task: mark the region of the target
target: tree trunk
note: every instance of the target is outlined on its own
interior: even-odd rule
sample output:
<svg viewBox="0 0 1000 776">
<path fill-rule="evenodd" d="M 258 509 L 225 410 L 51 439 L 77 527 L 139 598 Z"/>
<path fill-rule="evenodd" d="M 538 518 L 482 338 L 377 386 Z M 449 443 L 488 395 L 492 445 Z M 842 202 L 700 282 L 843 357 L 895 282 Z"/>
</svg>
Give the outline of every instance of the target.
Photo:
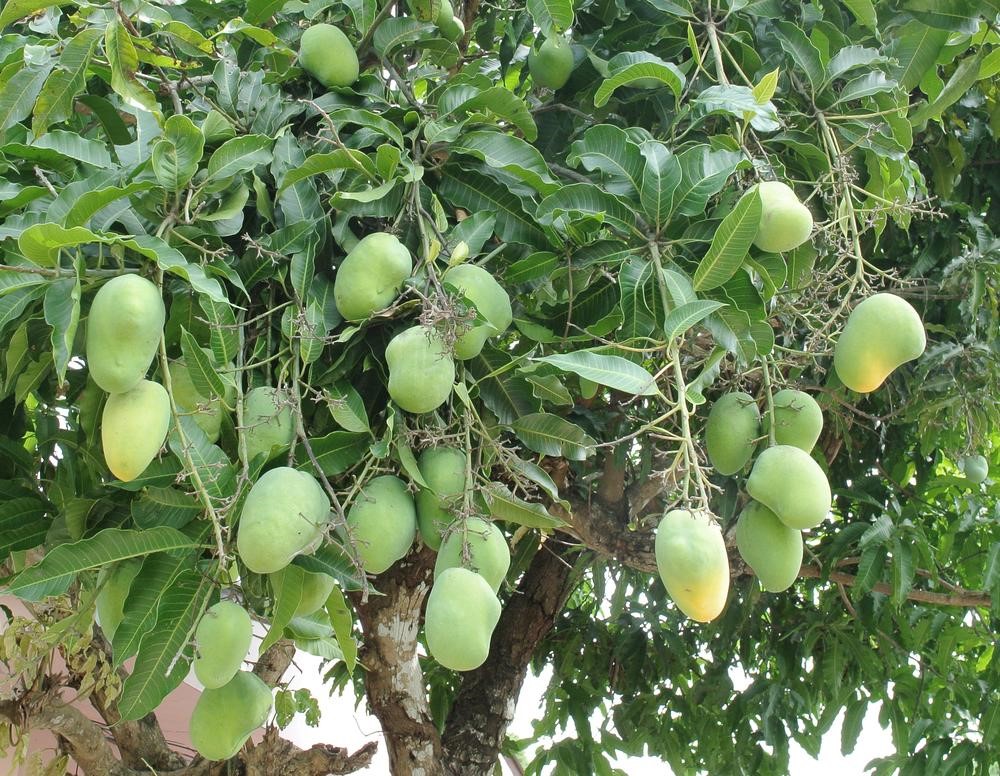
<svg viewBox="0 0 1000 776">
<path fill-rule="evenodd" d="M 448 718 L 443 739 L 444 757 L 449 773 L 455 776 L 485 776 L 492 773 L 514 713 L 529 662 L 539 643 L 550 631 L 574 583 L 573 566 L 562 556 L 570 554 L 560 545 L 545 543 L 538 551 L 514 594 L 509 599 L 494 634 L 488 659 L 481 667 L 464 675 L 462 684 Z"/>
<path fill-rule="evenodd" d="M 366 694 L 373 713 L 380 721 L 384 733 L 391 771 L 396 776 L 445 776 L 440 737 L 430 715 L 425 684 L 417 653 L 423 603 L 430 589 L 434 552 L 425 547 L 420 553 L 409 556 L 374 581 L 379 594 L 373 593 L 367 602 L 362 602 L 360 594 L 352 594 L 365 636 L 365 644 L 360 658 L 366 670 L 365 679 Z"/>
</svg>

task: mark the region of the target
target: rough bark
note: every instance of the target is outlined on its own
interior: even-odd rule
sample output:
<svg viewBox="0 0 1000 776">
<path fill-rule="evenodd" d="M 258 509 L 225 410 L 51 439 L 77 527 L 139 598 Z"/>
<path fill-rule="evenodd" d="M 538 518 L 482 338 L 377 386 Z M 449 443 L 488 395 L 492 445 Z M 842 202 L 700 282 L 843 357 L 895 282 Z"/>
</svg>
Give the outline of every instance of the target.
<svg viewBox="0 0 1000 776">
<path fill-rule="evenodd" d="M 446 773 L 442 761 L 441 739 L 430 715 L 424 678 L 418 659 L 417 650 L 423 604 L 431 585 L 434 552 L 426 548 L 406 558 L 376 580 L 376 588 L 381 595 L 373 594 L 364 602 L 360 594 L 352 594 L 365 636 L 365 644 L 359 657 L 366 670 L 365 681 L 366 693 L 372 712 L 380 721 L 385 737 L 391 772 L 396 776 L 442 776 Z"/>
<path fill-rule="evenodd" d="M 494 634 L 488 659 L 480 668 L 465 674 L 447 721 L 443 738 L 444 756 L 449 772 L 455 776 L 483 776 L 492 772 L 511 721 L 529 663 L 540 642 L 550 631 L 573 585 L 572 565 L 564 558 L 565 547 L 549 542 L 541 547 L 504 609 Z"/>
</svg>

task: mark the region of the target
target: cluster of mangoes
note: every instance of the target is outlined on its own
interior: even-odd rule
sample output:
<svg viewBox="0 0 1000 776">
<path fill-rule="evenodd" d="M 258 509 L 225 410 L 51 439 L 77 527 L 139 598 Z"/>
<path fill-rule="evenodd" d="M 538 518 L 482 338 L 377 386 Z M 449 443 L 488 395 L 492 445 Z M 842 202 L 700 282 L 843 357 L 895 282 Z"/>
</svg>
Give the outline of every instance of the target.
<svg viewBox="0 0 1000 776">
<path fill-rule="evenodd" d="M 442 446 L 425 449 L 417 463 L 425 485 L 413 499 L 404 481 L 394 475 L 378 475 L 363 486 L 347 512 L 347 522 L 364 569 L 371 574 L 383 573 L 409 552 L 419 530 L 425 544 L 438 551 L 433 584 L 426 608 L 425 633 L 429 652 L 443 667 L 466 672 L 484 663 L 501 608 L 496 594 L 510 566 L 510 553 L 502 532 L 492 523 L 477 517 L 459 517 L 468 479 L 465 450 Z"/>
<path fill-rule="evenodd" d="M 460 264 L 447 270 L 441 278 L 442 283 L 453 289 L 474 307 L 477 318 L 472 327 L 460 334 L 451 349 L 437 330 L 430 326 L 414 325 L 395 335 L 386 347 L 385 355 L 389 373 L 388 392 L 397 405 L 406 411 L 417 414 L 431 412 L 448 400 L 455 380 L 455 359 L 467 360 L 478 356 L 488 338 L 504 332 L 513 321 L 509 295 L 487 270 L 475 265 Z M 388 307 L 399 297 L 404 282 L 413 272 L 412 257 L 408 249 L 394 235 L 378 232 L 363 237 L 347 255 L 337 269 L 334 285 L 334 298 L 339 312 L 346 321 L 359 322 Z"/>
<path fill-rule="evenodd" d="M 155 284 L 136 274 L 124 274 L 113 278 L 99 289 L 92 302 L 87 323 L 86 358 L 90 375 L 95 384 L 109 394 L 103 410 L 101 428 L 103 453 L 110 472 L 123 481 L 133 480 L 143 472 L 159 451 L 167 435 L 171 418 L 170 397 L 161 384 L 144 379 L 159 348 L 165 321 L 165 307 L 159 290 Z"/>
</svg>

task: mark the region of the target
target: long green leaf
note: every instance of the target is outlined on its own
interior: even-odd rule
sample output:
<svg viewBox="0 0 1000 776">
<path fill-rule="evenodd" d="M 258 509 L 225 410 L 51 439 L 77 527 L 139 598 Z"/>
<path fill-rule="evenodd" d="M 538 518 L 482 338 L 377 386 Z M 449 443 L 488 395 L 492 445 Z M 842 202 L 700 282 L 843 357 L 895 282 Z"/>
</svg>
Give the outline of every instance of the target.
<svg viewBox="0 0 1000 776">
<path fill-rule="evenodd" d="M 654 395 L 659 392 L 653 377 L 647 370 L 629 360 L 619 356 L 605 355 L 584 351 L 579 351 L 537 358 L 533 360 L 553 365 L 564 371 L 572 372 L 593 382 L 633 395 Z"/>
<path fill-rule="evenodd" d="M 272 158 L 271 148 L 273 140 L 263 135 L 248 135 L 228 140 L 211 155 L 207 168 L 208 176 L 206 181 L 221 180 L 251 170 L 260 165 L 268 164 Z"/>
<path fill-rule="evenodd" d="M 596 442 L 578 426 L 558 416 L 547 413 L 535 413 L 515 419 L 511 426 L 515 433 L 528 448 L 541 454 L 566 458 L 572 460 L 584 460 L 593 453 Z"/>
<path fill-rule="evenodd" d="M 73 354 L 72 350 L 80 315 L 81 290 L 79 277 L 75 276 L 54 281 L 46 292 L 43 305 L 45 319 L 51 328 L 52 355 L 57 376 L 60 384 L 64 383 L 67 368 Z"/>
<path fill-rule="evenodd" d="M 757 234 L 761 218 L 761 200 L 758 191 L 754 188 L 744 196 L 730 213 L 724 218 L 716 232 L 708 251 L 699 264 L 693 279 L 693 286 L 696 291 L 708 290 L 722 285 L 732 277 L 741 266 L 751 245 Z"/>
</svg>

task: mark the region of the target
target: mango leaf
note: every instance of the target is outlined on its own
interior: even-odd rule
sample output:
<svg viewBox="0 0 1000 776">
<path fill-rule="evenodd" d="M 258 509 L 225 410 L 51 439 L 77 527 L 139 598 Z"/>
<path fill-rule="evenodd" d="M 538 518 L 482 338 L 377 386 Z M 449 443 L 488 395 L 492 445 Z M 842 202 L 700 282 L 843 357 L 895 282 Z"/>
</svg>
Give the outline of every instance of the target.
<svg viewBox="0 0 1000 776">
<path fill-rule="evenodd" d="M 183 278 L 191 284 L 192 288 L 218 302 L 228 304 L 228 299 L 219 281 L 206 275 L 204 269 L 199 265 L 189 263 L 183 254 L 158 237 L 150 235 L 137 235 L 129 238 L 120 238 L 117 242 L 155 261 L 161 269 Z"/>
<path fill-rule="evenodd" d="M 733 276 L 742 264 L 753 241 L 757 234 L 761 218 L 761 199 L 757 190 L 753 189 L 744 195 L 734 208 L 723 220 L 716 231 L 708 251 L 699 264 L 693 279 L 693 286 L 696 291 L 715 288 L 723 284 Z"/>
<path fill-rule="evenodd" d="M 508 122 L 520 131 L 528 142 L 536 141 L 538 135 L 537 128 L 526 103 L 514 93 L 502 86 L 495 86 L 469 95 L 455 104 L 447 99 L 449 95 L 461 94 L 465 97 L 465 91 L 452 90 L 442 93 L 442 117 L 455 115 L 461 117 L 476 113 L 487 111 L 497 118 Z"/>
<path fill-rule="evenodd" d="M 553 178 L 543 158 L 538 150 L 518 137 L 492 131 L 478 131 L 463 135 L 454 143 L 449 146 L 449 152 L 467 154 L 481 160 L 491 167 L 504 170 L 523 181 L 543 195 L 551 193 L 559 185 Z"/>
<path fill-rule="evenodd" d="M 603 81 L 596 91 L 594 97 L 594 105 L 599 108 L 605 105 L 617 89 L 626 86 L 646 85 L 651 81 L 658 81 L 670 88 L 678 101 L 685 85 L 685 76 L 675 65 L 666 62 L 654 55 L 647 52 L 628 52 L 614 56 L 609 63 L 610 76 Z"/>
<path fill-rule="evenodd" d="M 184 188 L 197 171 L 204 149 L 205 139 L 201 130 L 186 115 L 173 115 L 165 122 L 162 134 L 153 145 L 151 160 L 154 173 L 160 185 L 170 192 L 179 192 Z"/>
<path fill-rule="evenodd" d="M 667 340 L 670 341 L 686 332 L 693 326 L 709 315 L 725 305 L 725 303 L 713 300 L 696 300 L 681 305 L 673 309 L 667 316 L 664 322 L 663 327 Z"/>
<path fill-rule="evenodd" d="M 632 395 L 655 395 L 659 393 L 654 378 L 647 370 L 627 359 L 618 356 L 604 355 L 587 351 L 575 352 L 536 358 L 532 360 L 552 365 L 564 371 L 571 372 L 591 381 Z"/>
<path fill-rule="evenodd" d="M 49 286 L 45 294 L 43 306 L 45 319 L 51 328 L 52 357 L 60 385 L 64 383 L 67 368 L 73 353 L 73 344 L 79 320 L 81 291 L 79 276 L 54 280 Z"/>
<path fill-rule="evenodd" d="M 39 94 L 34 106 L 32 128 L 35 136 L 44 134 L 50 125 L 68 120 L 73 114 L 74 99 L 84 89 L 86 82 L 86 71 L 94 49 L 101 36 L 100 30 L 95 27 L 83 30 L 66 43 L 60 56 L 59 65 L 47 79 Z"/>
<path fill-rule="evenodd" d="M 62 219 L 63 226 L 69 228 L 86 226 L 90 219 L 105 207 L 121 199 L 143 191 L 147 191 L 155 185 L 151 180 L 133 182 L 123 187 L 114 186 L 86 192 L 78 196 Z"/>
<path fill-rule="evenodd" d="M 137 720 L 157 708 L 165 697 L 182 682 L 189 670 L 190 660 L 189 639 L 198 621 L 216 590 L 214 583 L 206 576 L 194 570 L 188 570 L 176 579 L 159 599 L 155 627 L 142 638 L 134 667 L 122 686 L 122 692 L 117 704 L 119 713 L 125 720 Z"/>
<path fill-rule="evenodd" d="M 111 87 L 128 105 L 160 116 L 160 112 L 155 95 L 135 77 L 139 67 L 138 55 L 130 34 L 118 17 L 114 16 L 113 20 L 107 25 L 105 36 L 105 52 L 111 68 Z"/>
<path fill-rule="evenodd" d="M 676 156 L 671 153 L 664 144 L 657 141 L 647 141 L 641 145 L 641 154 L 645 160 L 640 191 L 640 200 L 644 212 L 654 228 L 658 231 L 665 227 L 669 218 L 674 193 L 680 183 L 682 175 L 681 166 Z"/>
<path fill-rule="evenodd" d="M 266 22 L 279 11 L 286 4 L 287 0 L 248 0 L 245 16 L 246 21 L 253 25 L 260 25 Z"/>
<path fill-rule="evenodd" d="M 975 84 L 979 77 L 980 66 L 985 54 L 985 48 L 980 48 L 977 54 L 968 56 L 961 61 L 939 94 L 932 100 L 917 108 L 909 117 L 911 126 L 917 126 L 930 119 L 939 118 L 945 110 L 961 98 Z"/>
<path fill-rule="evenodd" d="M 146 487 L 139 497 L 131 502 L 131 517 L 138 527 L 146 529 L 161 525 L 169 526 L 178 529 L 182 528 L 202 513 L 204 508 L 193 495 L 172 487 Z"/>
<path fill-rule="evenodd" d="M 47 507 L 43 501 L 32 497 L 21 497 L 0 501 L 0 557 L 7 557 L 10 553 L 35 548 L 43 543 L 52 521 L 47 514 Z"/>
<path fill-rule="evenodd" d="M 370 433 L 370 425 L 362 397 L 350 384 L 342 380 L 335 383 L 327 389 L 332 403 L 330 409 L 334 419 L 345 431 L 357 433 Z"/>
<path fill-rule="evenodd" d="M 824 70 L 822 59 L 820 52 L 802 30 L 792 22 L 784 21 L 776 21 L 775 26 L 778 32 L 778 41 L 783 49 L 788 53 L 806 77 L 814 94 L 823 82 Z"/>
<path fill-rule="evenodd" d="M 335 431 L 322 437 L 311 439 L 310 445 L 322 471 L 326 476 L 331 477 L 343 473 L 362 460 L 371 440 L 370 434 L 364 432 L 358 433 L 347 431 Z M 296 465 L 299 470 L 315 474 L 315 469 L 304 446 L 300 444 L 296 449 Z"/>
<path fill-rule="evenodd" d="M 931 27 L 919 21 L 914 20 L 906 23 L 892 35 L 886 48 L 886 53 L 896 64 L 891 68 L 890 73 L 905 91 L 910 92 L 920 84 L 926 73 L 936 67 L 936 61 L 948 38 L 948 31 Z"/>
<path fill-rule="evenodd" d="M 567 163 L 574 167 L 581 164 L 589 171 L 600 171 L 605 177 L 601 182 L 604 189 L 613 194 L 635 194 L 640 191 L 645 161 L 639 147 L 623 129 L 609 124 L 601 124 L 587 129 L 582 138 L 571 145 Z"/>
<path fill-rule="evenodd" d="M 437 28 L 428 22 L 405 16 L 391 17 L 382 23 L 376 30 L 372 40 L 373 47 L 380 56 L 386 56 L 390 54 L 396 49 L 414 43 L 433 31 Z"/>
<path fill-rule="evenodd" d="M 191 415 L 182 414 L 175 417 L 176 424 L 168 435 L 168 447 L 179 460 L 185 463 L 185 468 L 192 468 L 198 473 L 207 494 L 213 499 L 222 500 L 230 498 L 234 495 L 236 487 L 236 470 L 231 460 L 221 448 L 209 442 L 205 433 L 197 424 Z"/>
<path fill-rule="evenodd" d="M 327 601 L 325 608 L 329 618 L 349 674 L 353 673 L 357 661 L 358 645 L 352 634 L 353 624 L 351 609 L 339 587 L 334 587 Z"/>
<path fill-rule="evenodd" d="M 295 558 L 292 565 L 297 565 L 309 572 L 326 574 L 335 579 L 343 590 L 352 591 L 361 589 L 361 584 L 355 568 L 344 549 L 340 546 L 331 542 L 327 542 L 311 555 L 300 555 Z"/>
<path fill-rule="evenodd" d="M 7 80 L 0 89 L 0 133 L 13 126 L 30 115 L 33 106 L 52 68 L 52 63 L 44 65 L 27 65 Z M 8 5 L 2 13 L 7 13 Z"/>
<path fill-rule="evenodd" d="M 981 3 L 976 0 L 907 0 L 902 5 L 903 9 L 925 24 L 946 31 L 965 34 L 973 34 L 978 30 L 980 17 L 987 11 L 988 3 Z M 995 17 L 997 9 L 994 5 L 991 16 Z"/>
<path fill-rule="evenodd" d="M 41 223 L 30 226 L 22 232 L 18 239 L 18 247 L 21 254 L 39 266 L 48 267 L 57 267 L 60 252 L 64 249 L 94 242 L 106 242 L 105 238 L 82 227 L 65 228 L 55 223 Z"/>
<path fill-rule="evenodd" d="M 260 646 L 261 654 L 282 637 L 285 628 L 295 615 L 295 611 L 301 602 L 306 572 L 300 567 L 293 564 L 268 577 L 274 594 L 274 601 L 268 632 Z"/>
<path fill-rule="evenodd" d="M 272 159 L 271 145 L 273 141 L 264 135 L 247 135 L 228 140 L 215 151 L 209 159 L 206 182 L 225 179 L 253 169 L 258 166 L 270 163 Z"/>
<path fill-rule="evenodd" d="M 542 504 L 529 503 L 515 496 L 503 485 L 499 483 L 489 483 L 483 490 L 483 495 L 486 501 L 492 517 L 499 520 L 510 522 L 530 528 L 537 528 L 550 531 L 565 524 L 563 520 L 550 514 Z"/>
<path fill-rule="evenodd" d="M 467 171 L 449 166 L 443 175 L 438 193 L 450 202 L 471 212 L 488 211 L 496 217 L 496 232 L 504 241 L 528 244 L 546 244 L 546 239 L 533 218 L 527 217 L 522 200 L 508 188 L 477 172 Z"/>
<path fill-rule="evenodd" d="M 744 158 L 740 152 L 719 149 L 714 150 L 705 145 L 698 145 L 679 154 L 677 158 L 681 165 L 682 179 L 674 194 L 672 206 L 673 212 L 688 216 L 700 215 L 704 212 L 708 199 L 722 189 L 729 177 L 736 169 Z"/>
<path fill-rule="evenodd" d="M 896 89 L 898 85 L 894 80 L 887 79 L 881 72 L 875 71 L 858 77 L 848 82 L 840 92 L 834 105 L 855 100 Z"/>
<path fill-rule="evenodd" d="M 211 361 L 192 334 L 181 326 L 181 347 L 185 360 L 185 365 L 194 388 L 203 399 L 225 396 L 226 387 L 224 382 L 217 372 Z"/>
<path fill-rule="evenodd" d="M 527 9 L 535 24 L 546 38 L 563 33 L 572 27 L 574 18 L 573 0 L 527 0 Z"/>
<path fill-rule="evenodd" d="M 875 8 L 872 0 L 843 0 L 848 9 L 853 13 L 858 23 L 870 29 L 875 29 L 877 24 L 877 17 Z"/>
<path fill-rule="evenodd" d="M 107 528 L 90 537 L 71 544 L 63 544 L 55 547 L 45 555 L 39 563 L 26 569 L 16 576 L 8 585 L 9 592 L 26 600 L 37 601 L 47 596 L 63 593 L 78 573 L 129 558 L 144 556 L 155 552 L 183 550 L 203 546 L 197 541 L 172 528 L 162 526 L 143 531 L 128 529 Z"/>
<path fill-rule="evenodd" d="M 594 219 L 599 222 L 607 224 L 627 234 L 635 230 L 635 211 L 613 195 L 592 184 L 586 183 L 577 183 L 564 186 L 541 201 L 534 216 L 539 224 L 551 225 L 561 230 L 566 230 L 572 222 L 581 217 Z"/>
<path fill-rule="evenodd" d="M 319 175 L 339 170 L 353 170 L 361 173 L 372 181 L 378 178 L 374 164 L 367 155 L 354 149 L 343 148 L 330 152 L 311 155 L 300 165 L 286 172 L 276 193 L 279 195 L 292 185 L 313 176 Z"/>
<path fill-rule="evenodd" d="M 578 426 L 556 415 L 542 412 L 525 415 L 514 420 L 510 425 L 517 436 L 527 447 L 535 452 L 556 457 L 562 457 L 572 460 L 584 460 L 594 452 L 595 440 L 587 434 Z"/>
<path fill-rule="evenodd" d="M 70 4 L 70 0 L 8 0 L 0 12 L 0 30 L 12 23 L 51 7 Z"/>
</svg>

